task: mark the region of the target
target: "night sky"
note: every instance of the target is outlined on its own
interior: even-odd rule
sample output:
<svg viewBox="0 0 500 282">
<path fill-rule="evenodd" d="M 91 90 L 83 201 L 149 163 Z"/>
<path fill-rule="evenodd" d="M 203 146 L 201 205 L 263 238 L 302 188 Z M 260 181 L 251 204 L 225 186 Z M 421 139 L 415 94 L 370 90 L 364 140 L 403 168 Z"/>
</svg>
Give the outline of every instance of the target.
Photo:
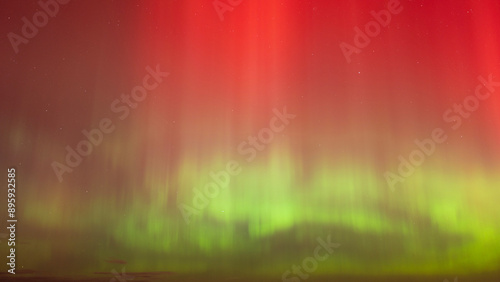
<svg viewBox="0 0 500 282">
<path fill-rule="evenodd" d="M 289 0 L 122 0 L 21 0 L 0 1 L 0 92 L 0 163 L 4 175 L 0 198 L 0 250 L 2 261 L 0 279 L 44 281 L 76 279 L 80 281 L 256 281 L 454 281 L 500 281 L 500 2 L 495 0 L 387 0 L 383 1 Z M 16 275 L 8 274 L 7 171 L 11 167 L 16 169 Z"/>
</svg>

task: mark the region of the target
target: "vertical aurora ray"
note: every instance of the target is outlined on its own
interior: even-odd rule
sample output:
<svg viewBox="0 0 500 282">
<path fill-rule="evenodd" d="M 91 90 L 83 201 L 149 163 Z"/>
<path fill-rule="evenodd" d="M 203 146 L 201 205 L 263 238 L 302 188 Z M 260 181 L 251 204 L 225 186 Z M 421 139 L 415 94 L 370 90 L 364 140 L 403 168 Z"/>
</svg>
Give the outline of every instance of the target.
<svg viewBox="0 0 500 282">
<path fill-rule="evenodd" d="M 312 254 L 318 237 L 329 236 L 342 245 L 312 273 L 309 280 L 359 276 L 404 277 L 433 281 L 454 275 L 475 279 L 479 274 L 500 272 L 500 208 L 497 204 L 500 184 L 500 88 L 496 88 L 454 131 L 442 115 L 474 92 L 481 76 L 500 81 L 499 5 L 498 1 L 401 1 L 402 13 L 392 16 L 390 24 L 348 63 L 339 46 L 342 41 L 353 45 L 354 27 L 362 27 L 373 18 L 369 11 L 385 9 L 388 1 L 243 1 L 220 20 L 211 1 L 91 1 L 71 1 L 27 44 L 21 45 L 19 54 L 14 54 L 8 41 L 2 47 L 2 136 L 1 143 L 2 167 L 15 166 L 18 172 L 18 268 L 34 272 L 26 277 L 99 277 L 126 262 L 127 273 L 156 272 L 171 272 L 167 277 L 188 281 L 185 275 L 214 275 L 213 279 L 237 277 L 258 277 L 278 282 L 283 272 Z M 59 183 L 50 165 L 54 161 L 65 162 L 65 146 L 75 147 L 84 137 L 80 131 L 98 127 L 102 118 L 110 118 L 116 127 L 81 163 Z M 448 138 L 392 192 L 383 173 L 398 170 L 400 155 L 406 158 L 417 148 L 413 140 L 430 138 L 434 128 L 442 128 Z M 201 189 L 212 180 L 209 173 L 223 170 L 230 159 L 238 162 L 242 173 L 231 177 L 229 184 L 186 224 L 178 204 L 193 206 L 194 188 Z M 142 82 L 147 66 L 158 66 L 169 75 L 122 121 L 109 105 Z M 297 115 L 251 160 L 237 148 L 268 126 L 276 108 Z M 35 13 L 37 2 L 7 3 L 1 10 L 4 34 L 21 30 L 21 18 Z M 0 220 L 7 220 L 3 203 Z M 8 251 L 2 239 L 2 252 Z"/>
</svg>

